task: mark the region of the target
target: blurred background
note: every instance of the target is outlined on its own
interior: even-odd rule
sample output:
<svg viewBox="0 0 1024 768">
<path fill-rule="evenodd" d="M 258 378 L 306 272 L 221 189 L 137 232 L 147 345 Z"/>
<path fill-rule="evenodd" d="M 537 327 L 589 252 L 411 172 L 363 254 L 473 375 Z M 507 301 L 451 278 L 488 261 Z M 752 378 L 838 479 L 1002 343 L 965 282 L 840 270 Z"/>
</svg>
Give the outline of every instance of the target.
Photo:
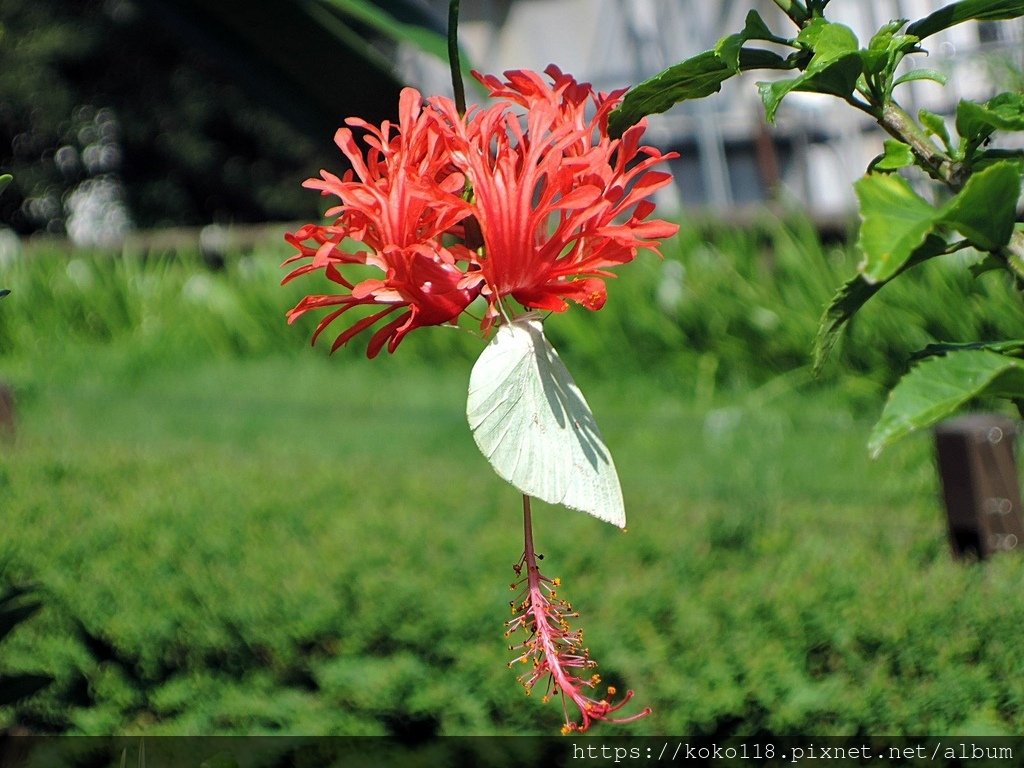
<svg viewBox="0 0 1024 768">
<path fill-rule="evenodd" d="M 352 114 L 374 123 L 393 117 L 402 85 L 449 94 L 444 48 L 445 1 L 293 0 L 205 3 L 188 0 L 5 0 L 0 6 L 0 171 L 15 176 L 0 204 L 0 342 L 0 662 L 0 732 L 103 734 L 369 734 L 420 744 L 444 735 L 558 733 L 562 707 L 523 697 L 502 636 L 513 566 L 521 551 L 520 501 L 479 456 L 465 423 L 465 387 L 482 339 L 443 327 L 412 333 L 395 355 L 367 361 L 360 340 L 332 356 L 307 342 L 316 317 L 286 326 L 283 314 L 303 296 L 326 288 L 316 277 L 280 287 L 285 231 L 320 217 L 320 199 L 300 184 L 321 169 L 344 170 L 332 134 Z M 681 152 L 658 212 L 681 221 L 680 236 L 620 271 L 604 310 L 552 316 L 545 328 L 587 395 L 619 467 L 630 523 L 628 535 L 579 514 L 539 505 L 535 531 L 547 565 L 577 609 L 603 678 L 655 710 L 650 718 L 597 734 L 691 734 L 697 739 L 808 734 L 1015 734 L 1024 727 L 1023 567 L 1015 553 L 970 566 L 951 558 L 928 435 L 913 436 L 871 463 L 863 446 L 887 388 L 905 371 L 909 354 L 931 342 L 1022 337 L 1019 296 L 999 273 L 972 280 L 958 259 L 934 261 L 881 292 L 857 318 L 822 376 L 812 377 L 808 357 L 823 306 L 855 269 L 850 184 L 878 151 L 880 136 L 842 106 L 795 93 L 766 127 L 753 80 L 743 76 L 716 96 L 650 119 L 649 141 Z M 555 64 L 605 91 L 630 85 L 740 29 L 754 5 L 776 29 L 786 29 L 774 2 L 655 0 L 462 0 L 461 39 L 468 62 L 485 72 Z M 958 25 L 932 40 L 924 64 L 950 74 L 948 88 L 905 85 L 905 105 L 950 115 L 957 101 L 1021 87 L 1022 22 Z M 891 17 L 921 18 L 941 3 L 835 0 L 828 9 L 864 39 Z"/>
<path fill-rule="evenodd" d="M 42 232 L 69 237 L 76 244 L 117 243 L 131 230 L 173 226 L 295 220 L 316 213 L 297 181 L 313 170 L 338 162 L 330 139 L 344 116 L 359 115 L 375 123 L 392 114 L 400 85 L 413 84 L 427 94 L 452 92 L 444 52 L 447 4 L 442 0 L 338 1 L 204 4 L 182 0 L 10 0 L 2 9 L 0 165 L 16 179 L 0 202 L 0 223 L 18 235 Z M 653 121 L 648 137 L 659 146 L 681 151 L 674 168 L 678 183 L 661 196 L 665 206 L 731 211 L 782 197 L 822 218 L 847 216 L 853 208 L 850 185 L 877 152 L 878 132 L 867 119 L 824 97 L 797 93 L 769 131 L 754 84 L 758 72 L 729 81 L 718 97 L 681 105 Z M 642 0 L 466 0 L 462 5 L 461 39 L 469 62 L 480 71 L 498 73 L 517 66 L 541 70 L 550 62 L 605 91 L 637 83 L 675 62 L 713 46 L 725 30 L 740 29 L 751 3 L 732 0 L 712 4 Z M 929 57 L 912 57 L 913 64 L 940 70 L 951 78 L 946 89 L 925 81 L 911 82 L 901 91 L 905 107 L 951 114 L 959 98 L 979 98 L 1019 76 L 1024 48 L 1024 22 L 1017 21 L 956 25 L 929 42 Z M 865 39 L 889 18 L 919 18 L 940 4 L 926 0 L 874 0 L 836 5 L 834 15 Z M 777 30 L 789 23 L 772 1 L 753 3 Z"/>
</svg>

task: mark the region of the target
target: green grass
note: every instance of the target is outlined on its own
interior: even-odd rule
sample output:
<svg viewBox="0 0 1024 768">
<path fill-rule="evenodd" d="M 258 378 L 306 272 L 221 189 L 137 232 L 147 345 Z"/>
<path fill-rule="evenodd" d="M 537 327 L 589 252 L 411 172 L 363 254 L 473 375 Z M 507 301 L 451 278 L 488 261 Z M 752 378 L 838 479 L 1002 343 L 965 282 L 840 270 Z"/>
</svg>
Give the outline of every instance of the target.
<svg viewBox="0 0 1024 768">
<path fill-rule="evenodd" d="M 152 254 L 144 261 L 85 254 L 36 254 L 0 264 L 0 284 L 13 290 L 0 301 L 0 377 L 13 385 L 20 415 L 17 440 L 0 448 L 0 582 L 39 582 L 47 608 L 4 640 L 0 671 L 46 671 L 58 681 L 34 700 L 0 711 L 0 726 L 92 734 L 263 733 L 428 735 L 558 733 L 560 707 L 524 697 L 506 663 L 508 584 L 521 549 L 520 500 L 492 472 L 473 444 L 464 416 L 467 375 L 481 340 L 453 330 L 425 329 L 409 336 L 395 355 L 367 362 L 360 343 L 333 356 L 305 347 L 312 321 L 288 328 L 282 314 L 317 281 L 278 287 L 282 247 L 269 247 L 209 273 L 194 254 Z M 884 387 L 898 376 L 909 352 L 932 340 L 1020 337 L 1020 301 L 997 275 L 972 283 L 956 260 L 926 265 L 887 288 L 860 314 L 823 380 L 810 381 L 807 358 L 821 308 L 856 262 L 845 249 L 823 247 L 806 225 L 767 221 L 750 231 L 688 228 L 665 248 L 666 261 L 643 257 L 612 281 L 606 309 L 551 317 L 545 328 L 592 404 L 620 471 L 629 517 L 628 535 L 579 513 L 539 505 L 535 522 L 547 572 L 564 580 L 604 679 L 655 709 L 649 719 L 598 733 L 724 736 L 745 734 L 1018 733 L 1024 726 L 1024 605 L 1018 595 L 1024 567 L 1015 555 L 970 567 L 950 560 L 928 436 L 913 436 L 870 463 L 863 448 Z"/>
<path fill-rule="evenodd" d="M 21 397 L 18 442 L 4 450 L 0 486 L 4 501 L 6 576 L 42 583 L 47 608 L 5 645 L 4 668 L 47 670 L 59 678 L 49 691 L 0 720 L 83 733 L 519 734 L 556 732 L 559 706 L 525 698 L 508 668 L 501 623 L 507 616 L 512 565 L 520 551 L 519 499 L 492 474 L 474 447 L 463 414 L 467 370 L 460 365 L 431 368 L 304 355 L 140 368 L 115 347 L 78 348 L 44 371 L 41 357 L 9 368 Z M 628 535 L 578 513 L 541 506 L 536 529 L 548 572 L 563 578 L 606 682 L 636 689 L 638 703 L 656 709 L 649 719 L 601 733 L 1017 732 L 1024 723 L 1024 689 L 1020 682 L 1022 606 L 1015 593 L 1024 569 L 1014 556 L 973 568 L 950 562 L 926 439 L 907 441 L 878 464 L 862 450 L 869 421 L 843 407 L 827 391 L 719 397 L 709 409 L 695 405 L 692 392 L 667 390 L 639 379 L 607 381 L 581 380 L 619 464 L 630 522 Z"/>
</svg>

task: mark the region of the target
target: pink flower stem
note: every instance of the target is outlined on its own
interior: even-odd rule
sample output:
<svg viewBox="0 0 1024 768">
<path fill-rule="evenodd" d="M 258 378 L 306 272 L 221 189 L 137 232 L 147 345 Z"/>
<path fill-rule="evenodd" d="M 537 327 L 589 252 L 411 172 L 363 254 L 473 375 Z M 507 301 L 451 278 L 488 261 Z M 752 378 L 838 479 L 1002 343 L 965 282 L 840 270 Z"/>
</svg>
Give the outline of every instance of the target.
<svg viewBox="0 0 1024 768">
<path fill-rule="evenodd" d="M 580 617 L 567 601 L 558 597 L 556 590 L 561 580 L 547 578 L 540 571 L 533 538 L 530 496 L 523 495 L 524 523 L 524 554 L 514 568 L 520 579 L 511 585 L 514 590 L 524 587 L 518 599 L 511 603 L 514 618 L 507 623 L 506 637 L 521 629 L 529 632 L 529 637 L 521 644 L 510 646 L 510 650 L 520 650 L 521 654 L 509 664 L 533 662 L 530 671 L 519 678 L 529 694 L 540 679 L 548 677 L 548 688 L 543 701 L 561 693 L 565 722 L 561 732 L 586 731 L 595 721 L 628 722 L 650 714 L 648 707 L 636 715 L 624 718 L 611 718 L 611 714 L 622 708 L 634 695 L 629 690 L 618 703 L 612 704 L 609 700 L 616 692 L 612 686 L 608 688 L 608 697 L 598 700 L 584 694 L 584 688 L 594 689 L 601 680 L 596 673 L 587 678 L 579 677 L 573 670 L 593 669 L 597 664 L 583 645 L 583 631 L 570 629 L 569 619 Z M 567 698 L 580 710 L 581 722 L 577 723 L 570 718 Z M 521 573 L 525 565 L 525 578 Z"/>
</svg>

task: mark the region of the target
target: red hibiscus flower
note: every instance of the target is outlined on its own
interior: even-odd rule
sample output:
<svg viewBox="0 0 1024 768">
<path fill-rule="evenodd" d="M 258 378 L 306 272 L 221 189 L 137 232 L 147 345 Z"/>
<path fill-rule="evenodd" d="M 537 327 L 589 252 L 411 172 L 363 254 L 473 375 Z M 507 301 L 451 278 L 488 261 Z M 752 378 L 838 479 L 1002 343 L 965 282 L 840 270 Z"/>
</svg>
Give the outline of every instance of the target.
<svg viewBox="0 0 1024 768">
<path fill-rule="evenodd" d="M 635 125 L 618 141 L 607 135 L 608 113 L 617 105 L 622 92 L 598 94 L 552 65 L 546 71 L 553 81 L 551 85 L 535 72 L 517 71 L 506 73 L 507 83 L 490 76 L 476 76 L 499 102 L 458 121 L 448 100 L 434 99 L 431 106 L 443 113 L 459 140 L 453 143 L 455 163 L 463 170 L 472 188 L 472 208 L 485 245 L 478 261 L 490 304 L 489 319 L 494 321 L 502 297 L 509 296 L 528 308 L 561 312 L 570 299 L 590 309 L 601 309 L 607 296 L 602 278 L 610 275 L 606 268 L 632 261 L 641 247 L 656 250 L 659 238 L 673 236 L 679 227 L 661 220 L 645 221 L 655 207 L 645 198 L 671 181 L 670 174 L 648 170 L 654 165 L 677 155 L 638 145 L 646 124 Z"/>
<path fill-rule="evenodd" d="M 312 341 L 333 321 L 356 306 L 383 305 L 383 309 L 362 318 L 336 338 L 332 351 L 394 312 L 406 310 L 375 332 L 368 346 L 368 357 L 375 357 L 386 342 L 391 353 L 413 328 L 450 322 L 464 310 L 478 291 L 458 285 L 465 275 L 459 265 L 472 255 L 461 245 L 444 246 L 441 236 L 469 214 L 465 201 L 457 194 L 463 190 L 464 176 L 453 167 L 434 113 L 422 109 L 421 95 L 413 89 L 402 90 L 398 127 L 386 122 L 378 129 L 355 118 L 345 123 L 365 130 L 368 149 L 365 159 L 349 128 L 338 129 L 336 142 L 353 166 L 342 178 L 322 170 L 321 178 L 307 180 L 304 185 L 341 199 L 326 215 L 337 217 L 332 225 L 306 225 L 286 238 L 299 252 L 285 263 L 309 260 L 286 276 L 285 281 L 323 268 L 327 277 L 343 289 L 340 293 L 308 296 L 288 313 L 289 323 L 311 309 L 337 307 L 319 323 Z M 367 265 L 379 269 L 383 276 L 355 281 L 346 275 L 352 265 Z M 341 247 L 347 238 L 362 246 L 353 252 Z"/>
<path fill-rule="evenodd" d="M 607 269 L 631 261 L 640 249 L 657 250 L 661 239 L 675 234 L 677 225 L 649 218 L 655 206 L 647 197 L 670 182 L 670 174 L 650 169 L 674 156 L 640 144 L 645 122 L 633 126 L 618 140 L 607 134 L 608 113 L 617 105 L 622 92 L 602 95 L 551 65 L 546 71 L 552 82 L 529 70 L 506 72 L 506 81 L 476 74 L 496 103 L 461 116 L 450 98 L 432 98 L 424 108 L 419 92 L 406 88 L 401 96 L 399 124 L 375 127 L 353 118 L 346 123 L 365 131 L 365 158 L 349 128 L 340 129 L 335 140 L 353 166 L 341 179 L 325 171 L 305 185 L 342 200 L 326 214 L 337 217 L 332 225 L 307 225 L 286 238 L 299 252 L 287 262 L 304 261 L 285 280 L 320 269 L 342 289 L 338 294 L 307 296 L 289 314 L 290 322 L 310 309 L 337 307 L 320 322 L 313 340 L 334 320 L 355 306 L 380 305 L 384 308 L 363 317 L 337 337 L 332 350 L 399 309 L 405 311 L 373 333 L 367 353 L 373 358 L 385 344 L 391 352 L 413 328 L 452 322 L 479 293 L 486 297 L 485 330 L 501 317 L 511 318 L 512 310 L 503 305 L 507 296 L 526 308 L 562 312 L 570 300 L 594 310 L 605 304 Z M 383 276 L 356 281 L 345 274 L 350 264 L 377 267 Z M 363 246 L 352 252 L 341 247 L 347 238 Z"/>
</svg>

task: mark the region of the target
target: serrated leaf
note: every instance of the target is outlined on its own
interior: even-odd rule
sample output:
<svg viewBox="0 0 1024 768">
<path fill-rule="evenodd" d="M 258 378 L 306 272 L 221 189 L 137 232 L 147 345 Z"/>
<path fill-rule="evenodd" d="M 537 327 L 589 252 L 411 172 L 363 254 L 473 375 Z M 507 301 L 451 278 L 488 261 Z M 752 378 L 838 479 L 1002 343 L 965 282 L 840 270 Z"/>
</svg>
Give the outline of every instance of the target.
<svg viewBox="0 0 1024 768">
<path fill-rule="evenodd" d="M 1003 161 L 994 164 L 972 175 L 958 194 L 944 205 L 936 222 L 954 228 L 969 242 L 979 250 L 993 251 L 1007 244 L 1014 229 L 1017 202 L 1021 189 L 1021 163 L 1013 161 Z"/>
<path fill-rule="evenodd" d="M 911 24 L 907 29 L 907 33 L 923 39 L 950 27 L 970 20 L 989 21 L 1012 19 L 1024 15 L 1024 0 L 963 0 L 944 7 L 924 18 Z"/>
<path fill-rule="evenodd" d="M 471 370 L 466 414 L 475 441 L 498 475 L 526 495 L 579 510 L 620 527 L 625 527 L 625 514 L 619 481 L 612 458 L 586 401 L 556 352 L 544 336 L 541 323 L 536 320 L 519 320 L 500 327 Z"/>
<path fill-rule="evenodd" d="M 908 182 L 900 176 L 873 173 L 859 179 L 854 186 L 860 205 L 861 224 L 858 239 L 858 245 L 865 258 L 859 268 L 862 275 L 870 282 L 882 282 L 894 276 L 908 261 L 917 249 L 921 247 L 931 232 L 939 212 L 913 190 Z"/>
<path fill-rule="evenodd" d="M 921 263 L 945 252 L 946 244 L 942 237 L 933 234 L 928 237 L 923 245 L 917 249 L 902 267 L 888 280 L 872 283 L 859 274 L 847 281 L 832 299 L 821 317 L 813 348 L 813 372 L 817 375 L 834 348 L 845 325 L 869 300 L 889 282 L 903 272 Z"/>
<path fill-rule="evenodd" d="M 877 161 L 872 163 L 871 170 L 880 171 L 892 171 L 913 165 L 915 160 L 911 147 L 904 143 L 894 139 L 887 139 L 883 142 L 884 152 Z"/>
<path fill-rule="evenodd" d="M 981 396 L 992 396 L 1014 398 L 1024 397 L 1024 361 L 987 350 L 961 350 L 938 357 L 931 357 L 918 364 L 900 380 L 890 393 L 881 417 L 874 427 L 868 445 L 871 455 L 876 458 L 886 446 L 918 429 L 929 427 L 953 414 L 968 401 Z"/>
<path fill-rule="evenodd" d="M 30 674 L 19 674 L 15 675 L 0 675 L 0 707 L 6 706 L 22 700 L 36 693 L 52 683 L 54 678 L 48 675 Z"/>
<path fill-rule="evenodd" d="M 871 283 L 858 274 L 846 282 L 834 296 L 821 317 L 813 348 L 812 358 L 814 375 L 818 375 L 839 339 L 841 331 L 850 318 L 871 298 L 884 286 L 884 282 Z"/>
</svg>

